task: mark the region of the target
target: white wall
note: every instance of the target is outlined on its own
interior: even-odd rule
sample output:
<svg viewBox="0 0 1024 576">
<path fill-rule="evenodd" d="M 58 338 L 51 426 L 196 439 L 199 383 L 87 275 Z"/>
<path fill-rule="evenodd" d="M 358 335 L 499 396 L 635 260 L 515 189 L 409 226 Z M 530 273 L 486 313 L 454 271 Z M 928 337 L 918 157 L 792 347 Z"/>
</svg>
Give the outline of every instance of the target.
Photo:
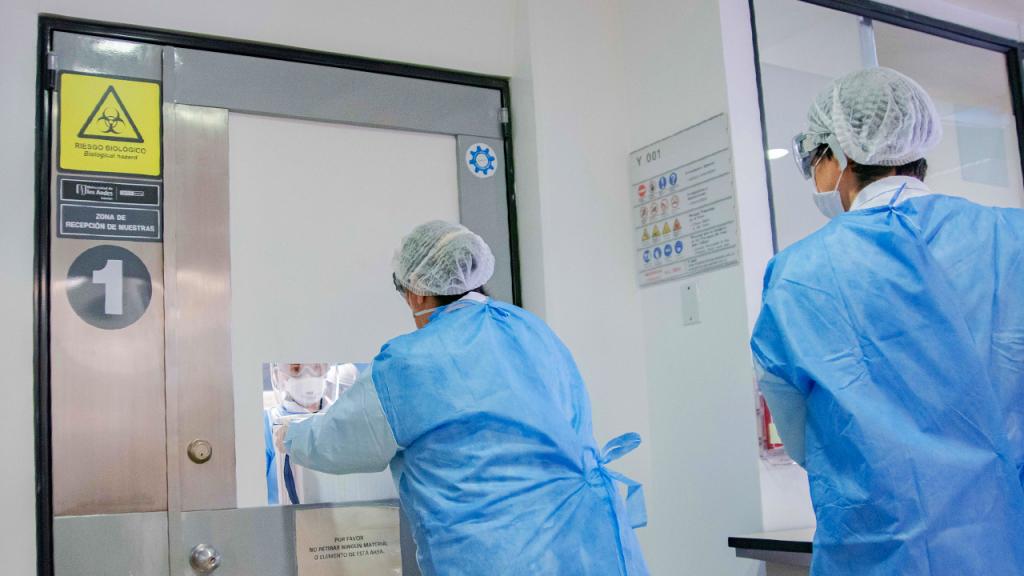
<svg viewBox="0 0 1024 576">
<path fill-rule="evenodd" d="M 665 526 L 649 533 L 649 556 L 654 574 L 756 574 L 755 563 L 736 559 L 726 544 L 728 536 L 760 530 L 761 520 L 752 371 L 747 340 L 748 315 L 743 267 L 735 267 L 700 276 L 699 285 L 701 325 L 682 326 L 681 282 L 670 282 L 644 288 L 640 295 L 643 312 L 652 437 L 652 479 L 649 494 L 652 527 Z M 744 211 L 746 180 L 736 143 L 753 134 L 756 158 L 761 155 L 755 98 L 754 117 L 734 117 L 730 109 L 725 67 L 736 63 L 724 60 L 722 30 L 737 22 L 722 23 L 718 1 L 636 0 L 622 3 L 626 43 L 627 107 L 631 126 L 629 148 L 634 150 L 720 112 L 730 112 L 740 212 Z M 744 69 L 752 73 L 752 56 Z"/>
<path fill-rule="evenodd" d="M 35 72 L 34 67 L 35 44 L 34 5 L 5 2 L 0 5 L 0 17 L 4 32 L 0 39 L 0 65 L 4 78 L 0 85 L 0 100 L 10 104 L 0 108 L 0 120 L 7 128 L 7 136 L 0 140 L 0 173 L 4 174 L 6 182 L 0 190 L 3 208 L 0 212 L 0 353 L 0 365 L 4 366 L 3 396 L 9 408 L 5 417 L 0 420 L 0 436 L 7 439 L 6 459 L 10 464 L 0 478 L 0 493 L 5 494 L 4 512 L 0 517 L 0 554 L 12 574 L 35 574 L 35 568 L 34 474 L 33 413 L 33 277 L 34 173 L 33 167 L 35 102 L 34 93 Z"/>
<path fill-rule="evenodd" d="M 649 434 L 641 312 L 633 274 L 633 253 L 626 158 L 627 126 L 623 111 L 622 33 L 616 0 L 528 0 L 523 2 L 517 73 L 512 80 L 513 95 L 525 98 L 514 102 L 517 174 L 522 259 L 524 263 L 524 300 L 528 308 L 544 310 L 546 319 L 571 349 L 590 390 L 596 437 L 600 444 L 624 432 L 635 431 L 645 437 L 645 445 L 613 467 L 649 485 L 650 452 L 655 442 Z M 642 540 L 668 526 L 640 530 Z"/>
</svg>

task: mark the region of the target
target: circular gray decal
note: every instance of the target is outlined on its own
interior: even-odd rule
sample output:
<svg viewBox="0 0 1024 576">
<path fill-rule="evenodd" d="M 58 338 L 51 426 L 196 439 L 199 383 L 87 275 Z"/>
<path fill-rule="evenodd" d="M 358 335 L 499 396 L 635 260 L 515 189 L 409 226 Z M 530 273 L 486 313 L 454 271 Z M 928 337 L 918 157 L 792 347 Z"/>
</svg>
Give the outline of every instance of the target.
<svg viewBox="0 0 1024 576">
<path fill-rule="evenodd" d="M 98 328 L 110 330 L 125 328 L 135 322 L 146 312 L 152 296 L 151 276 L 142 260 L 129 250 L 114 245 L 101 245 L 89 249 L 80 254 L 69 267 L 67 278 L 67 292 L 71 306 L 84 321 Z"/>
</svg>

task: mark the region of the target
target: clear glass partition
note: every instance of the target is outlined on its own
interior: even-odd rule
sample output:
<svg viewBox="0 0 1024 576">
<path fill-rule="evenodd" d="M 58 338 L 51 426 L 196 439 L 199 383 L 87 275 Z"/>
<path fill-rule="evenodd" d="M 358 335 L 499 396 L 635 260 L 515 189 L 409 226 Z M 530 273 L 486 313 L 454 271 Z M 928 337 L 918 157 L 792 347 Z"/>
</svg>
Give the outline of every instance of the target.
<svg viewBox="0 0 1024 576">
<path fill-rule="evenodd" d="M 1019 147 L 1005 54 L 796 0 L 754 0 L 767 148 L 777 250 L 781 250 L 824 225 L 826 221 L 810 199 L 811 186 L 798 172 L 788 151 L 792 136 L 806 127 L 806 113 L 815 96 L 834 79 L 860 68 L 878 65 L 896 69 L 917 80 L 933 98 L 943 121 L 944 139 L 928 156 L 929 168 L 927 183 L 934 192 L 965 197 L 976 202 L 989 205 L 1021 207 L 1024 203 Z"/>
</svg>

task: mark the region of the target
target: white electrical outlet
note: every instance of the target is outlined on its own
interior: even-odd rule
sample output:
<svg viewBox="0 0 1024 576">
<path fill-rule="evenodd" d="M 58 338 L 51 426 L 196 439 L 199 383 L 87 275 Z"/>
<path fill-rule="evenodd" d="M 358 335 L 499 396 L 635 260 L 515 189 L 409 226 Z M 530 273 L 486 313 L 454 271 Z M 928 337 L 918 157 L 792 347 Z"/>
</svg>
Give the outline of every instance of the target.
<svg viewBox="0 0 1024 576">
<path fill-rule="evenodd" d="M 693 281 L 682 284 L 682 309 L 683 325 L 692 325 L 701 323 L 700 314 L 700 307 L 697 281 Z"/>
</svg>

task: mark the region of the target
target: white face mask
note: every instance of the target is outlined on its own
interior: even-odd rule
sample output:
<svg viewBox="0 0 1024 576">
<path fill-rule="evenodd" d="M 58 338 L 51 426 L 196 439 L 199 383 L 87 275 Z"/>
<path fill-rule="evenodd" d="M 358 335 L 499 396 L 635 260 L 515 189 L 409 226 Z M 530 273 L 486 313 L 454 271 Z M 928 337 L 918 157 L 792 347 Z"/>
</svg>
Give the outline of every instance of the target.
<svg viewBox="0 0 1024 576">
<path fill-rule="evenodd" d="M 842 201 L 838 187 L 845 170 L 845 167 L 840 173 L 839 177 L 833 190 L 826 192 L 819 192 L 813 187 L 811 189 L 814 201 L 820 212 L 827 218 L 832 219 L 840 215 L 844 212 Z"/>
<path fill-rule="evenodd" d="M 305 376 L 295 378 L 289 378 L 285 383 L 285 390 L 292 399 L 303 406 L 308 406 L 319 402 L 324 397 L 325 382 L 323 377 Z"/>
<path fill-rule="evenodd" d="M 414 318 L 418 318 L 424 316 L 432 314 L 443 307 L 437 307 L 423 310 L 413 313 Z"/>
</svg>

